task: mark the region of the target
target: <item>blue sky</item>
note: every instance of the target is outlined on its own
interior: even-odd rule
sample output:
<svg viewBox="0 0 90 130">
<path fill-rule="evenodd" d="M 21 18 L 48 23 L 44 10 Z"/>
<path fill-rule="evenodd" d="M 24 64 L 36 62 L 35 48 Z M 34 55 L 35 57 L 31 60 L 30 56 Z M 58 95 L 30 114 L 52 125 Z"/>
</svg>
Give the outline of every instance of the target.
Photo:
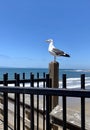
<svg viewBox="0 0 90 130">
<path fill-rule="evenodd" d="M 47 50 L 48 48 L 48 44 L 44 42 L 47 39 L 52 38 L 56 47 L 70 54 L 72 56 L 69 58 L 57 58 L 57 60 L 60 64 L 61 69 L 62 68 L 79 68 L 90 69 L 90 0 L 0 0 L 0 67 L 40 67 L 44 68 L 43 67 L 47 68 L 49 63 L 54 60 L 53 59 L 53 55 L 52 57 Z"/>
</svg>

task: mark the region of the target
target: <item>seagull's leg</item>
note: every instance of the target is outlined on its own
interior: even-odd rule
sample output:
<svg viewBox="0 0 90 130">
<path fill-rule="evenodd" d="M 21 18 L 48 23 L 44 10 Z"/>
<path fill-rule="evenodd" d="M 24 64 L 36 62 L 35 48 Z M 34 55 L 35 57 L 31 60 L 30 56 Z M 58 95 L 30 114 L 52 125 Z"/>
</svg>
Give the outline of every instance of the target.
<svg viewBox="0 0 90 130">
<path fill-rule="evenodd" d="M 56 62 L 56 56 L 54 56 L 54 62 Z"/>
</svg>

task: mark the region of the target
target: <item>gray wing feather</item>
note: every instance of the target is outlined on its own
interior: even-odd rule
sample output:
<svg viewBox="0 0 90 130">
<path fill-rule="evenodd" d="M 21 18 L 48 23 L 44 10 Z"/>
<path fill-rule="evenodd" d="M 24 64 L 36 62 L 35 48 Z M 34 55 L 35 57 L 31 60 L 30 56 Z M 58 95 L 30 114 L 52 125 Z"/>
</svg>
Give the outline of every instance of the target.
<svg viewBox="0 0 90 130">
<path fill-rule="evenodd" d="M 60 56 L 64 55 L 64 52 L 63 51 L 56 48 L 53 48 L 53 52 L 57 53 L 55 54 L 58 55 L 62 55 Z"/>
</svg>

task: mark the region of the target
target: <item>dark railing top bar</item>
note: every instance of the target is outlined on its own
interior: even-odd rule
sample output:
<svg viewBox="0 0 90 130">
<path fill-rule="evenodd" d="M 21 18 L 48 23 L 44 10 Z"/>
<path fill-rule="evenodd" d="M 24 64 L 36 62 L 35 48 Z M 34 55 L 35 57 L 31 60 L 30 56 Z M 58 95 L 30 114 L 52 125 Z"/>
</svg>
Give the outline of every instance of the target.
<svg viewBox="0 0 90 130">
<path fill-rule="evenodd" d="M 20 78 L 19 83 L 30 83 L 32 80 L 30 79 L 21 79 Z M 33 79 L 33 83 L 34 82 L 45 82 L 47 80 L 45 78 L 41 78 L 39 79 Z M 7 84 L 15 84 L 16 82 L 16 80 L 7 80 Z M 3 84 L 3 79 L 1 82 L 0 80 L 0 84 Z"/>
<path fill-rule="evenodd" d="M 38 95 L 50 95 L 61 96 L 76 97 L 81 97 L 90 98 L 90 89 L 71 89 L 57 88 L 40 88 L 26 87 L 20 87 L 16 86 L 14 87 L 0 86 L 0 92 L 13 93 L 27 94 Z"/>
</svg>

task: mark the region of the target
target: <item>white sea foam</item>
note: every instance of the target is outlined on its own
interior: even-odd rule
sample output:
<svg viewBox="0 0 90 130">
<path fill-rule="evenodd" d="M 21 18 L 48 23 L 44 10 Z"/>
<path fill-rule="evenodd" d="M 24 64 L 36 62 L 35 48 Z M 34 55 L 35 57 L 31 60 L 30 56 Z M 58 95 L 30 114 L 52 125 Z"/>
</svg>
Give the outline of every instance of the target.
<svg viewBox="0 0 90 130">
<path fill-rule="evenodd" d="M 84 69 L 76 69 L 72 71 L 79 72 L 90 72 L 90 70 Z"/>
<path fill-rule="evenodd" d="M 68 78 L 67 81 L 67 88 L 80 88 L 81 86 L 81 79 L 79 78 Z M 85 87 L 90 86 L 90 77 L 86 77 L 85 80 Z M 62 81 L 59 81 L 59 87 L 62 88 Z"/>
<path fill-rule="evenodd" d="M 77 72 L 83 72 L 85 70 L 80 70 L 79 71 L 78 69 L 73 71 Z"/>
<path fill-rule="evenodd" d="M 79 78 L 67 78 L 66 82 L 67 86 L 67 88 L 80 88 L 81 86 L 81 79 Z M 90 77 L 85 77 L 85 87 L 90 86 Z M 24 86 L 25 87 L 31 87 L 31 84 L 30 83 L 26 83 Z M 40 89 L 42 87 L 44 87 L 43 82 L 40 82 L 39 85 Z M 62 88 L 62 82 L 60 79 L 59 84 L 59 88 Z M 8 84 L 8 86 L 12 87 L 16 85 L 13 84 Z M 34 83 L 34 87 L 38 87 L 37 83 Z M 24 84 L 20 84 L 20 87 L 23 87 L 23 85 Z M 0 86 L 2 86 L 1 84 Z"/>
</svg>

